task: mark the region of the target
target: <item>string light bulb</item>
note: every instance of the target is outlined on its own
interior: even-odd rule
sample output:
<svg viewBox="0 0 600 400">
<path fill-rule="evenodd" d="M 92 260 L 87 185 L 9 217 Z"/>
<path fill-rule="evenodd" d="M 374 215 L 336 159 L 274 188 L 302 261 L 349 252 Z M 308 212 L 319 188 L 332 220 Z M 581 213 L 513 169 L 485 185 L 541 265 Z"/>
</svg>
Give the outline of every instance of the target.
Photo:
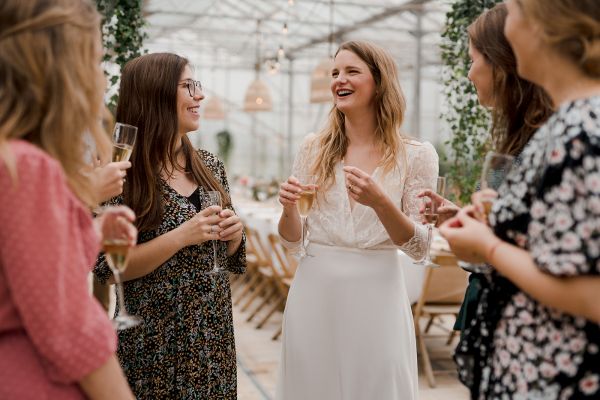
<svg viewBox="0 0 600 400">
<path fill-rule="evenodd" d="M 282 45 L 280 45 L 278 50 L 277 55 L 278 60 L 280 60 L 284 58 L 285 56 L 285 52 Z"/>
<path fill-rule="evenodd" d="M 282 30 L 282 33 L 285 35 L 289 34 L 288 33 L 288 28 L 287 23 L 284 23 Z"/>
</svg>

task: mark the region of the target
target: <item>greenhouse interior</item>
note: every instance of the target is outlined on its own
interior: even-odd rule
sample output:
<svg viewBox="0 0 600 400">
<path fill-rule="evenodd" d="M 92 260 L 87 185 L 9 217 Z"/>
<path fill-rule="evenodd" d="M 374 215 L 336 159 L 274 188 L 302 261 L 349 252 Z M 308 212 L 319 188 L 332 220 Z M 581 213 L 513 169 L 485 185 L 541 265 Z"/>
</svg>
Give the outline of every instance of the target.
<svg viewBox="0 0 600 400">
<path fill-rule="evenodd" d="M 0 399 L 464 400 L 469 399 L 600 399 L 600 128 L 600 1 L 589 0 L 1 0 L 0 11 L 0 265 Z"/>
</svg>

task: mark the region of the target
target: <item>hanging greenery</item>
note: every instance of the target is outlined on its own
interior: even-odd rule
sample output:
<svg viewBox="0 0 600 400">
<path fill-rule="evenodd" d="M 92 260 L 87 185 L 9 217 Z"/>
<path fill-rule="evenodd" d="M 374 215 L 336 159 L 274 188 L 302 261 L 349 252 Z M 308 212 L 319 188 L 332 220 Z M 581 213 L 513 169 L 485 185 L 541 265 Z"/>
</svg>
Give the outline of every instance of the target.
<svg viewBox="0 0 600 400">
<path fill-rule="evenodd" d="M 118 100 L 118 91 L 120 72 L 124 65 L 130 60 L 143 54 L 143 42 L 147 35 L 143 30 L 145 23 L 142 12 L 143 0 L 96 0 L 97 7 L 102 16 L 102 37 L 105 54 L 103 60 L 106 64 L 105 72 L 108 82 L 108 92 L 111 96 L 107 106 L 114 111 Z"/>
<path fill-rule="evenodd" d="M 221 131 L 216 134 L 216 138 L 218 149 L 218 153 L 219 157 L 224 163 L 227 167 L 229 164 L 229 160 L 231 152 L 233 148 L 233 138 L 230 132 L 226 129 Z"/>
<path fill-rule="evenodd" d="M 445 30 L 442 34 L 441 56 L 444 67 L 442 72 L 447 109 L 443 110 L 443 118 L 447 121 L 451 131 L 451 138 L 446 144 L 451 145 L 447 155 L 449 167 L 447 175 L 453 183 L 453 199 L 464 204 L 469 202 L 470 196 L 475 189 L 480 175 L 483 157 L 489 146 L 489 133 L 490 123 L 489 112 L 479 105 L 475 88 L 467 77 L 470 65 L 467 28 L 483 11 L 492 7 L 503 0 L 456 0 L 452 5 L 452 9 L 447 13 Z"/>
</svg>

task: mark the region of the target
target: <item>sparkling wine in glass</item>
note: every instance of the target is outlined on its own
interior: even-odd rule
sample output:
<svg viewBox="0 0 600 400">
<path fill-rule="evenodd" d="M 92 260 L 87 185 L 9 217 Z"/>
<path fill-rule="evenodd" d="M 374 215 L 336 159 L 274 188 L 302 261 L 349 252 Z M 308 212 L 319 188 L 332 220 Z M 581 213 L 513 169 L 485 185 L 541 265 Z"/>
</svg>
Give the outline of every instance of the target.
<svg viewBox="0 0 600 400">
<path fill-rule="evenodd" d="M 310 188 L 307 190 L 303 190 L 300 194 L 300 198 L 298 201 L 298 208 L 299 212 L 302 217 L 307 217 L 311 209 L 316 196 L 316 191 L 314 188 Z"/>
<path fill-rule="evenodd" d="M 302 191 L 299 195 L 300 197 L 297 203 L 298 210 L 301 218 L 301 246 L 297 256 L 301 259 L 309 255 L 306 250 L 306 245 L 305 245 L 307 226 L 306 221 L 307 217 L 311 210 L 316 196 L 316 175 L 301 175 L 296 178 L 298 178 Z"/>
<path fill-rule="evenodd" d="M 426 223 L 435 226 L 437 223 L 438 219 L 438 215 L 435 211 L 433 206 L 432 208 L 431 203 L 425 206 L 425 210 L 423 216 L 425 220 Z"/>
<path fill-rule="evenodd" d="M 205 208 L 215 205 L 222 207 L 222 202 L 221 193 L 218 191 L 206 191 L 204 197 L 203 203 Z M 213 249 L 213 268 L 207 273 L 212 274 L 216 274 L 225 273 L 228 271 L 219 265 L 217 249 L 217 244 L 221 242 L 217 240 L 212 241 Z"/>
<path fill-rule="evenodd" d="M 430 250 L 433 237 L 433 228 L 436 224 L 439 218 L 437 208 L 437 203 L 428 197 L 422 197 L 421 199 L 424 212 L 423 213 L 423 217 L 428 227 L 428 234 L 426 255 L 425 255 L 424 259 L 414 263 L 416 264 L 434 267 L 438 266 L 431 258 Z M 437 179 L 435 192 L 443 197 L 445 196 L 446 182 L 446 177 L 438 177 Z"/>
<path fill-rule="evenodd" d="M 104 234 L 102 246 L 105 257 L 114 277 L 117 291 L 117 312 L 112 321 L 113 325 L 116 330 L 124 330 L 138 325 L 142 323 L 142 319 L 136 316 L 131 315 L 127 312 L 124 301 L 123 287 L 121 281 L 121 274 L 126 269 L 128 260 L 128 255 L 130 248 L 129 242 L 123 232 L 111 231 Z"/>
<path fill-rule="evenodd" d="M 481 190 L 488 188 L 497 191 L 503 181 L 514 164 L 514 157 L 510 155 L 493 152 L 487 152 L 482 169 L 481 182 Z M 482 197 L 482 203 L 484 207 L 485 217 L 487 219 L 491 211 L 494 200 L 494 196 Z"/>
<path fill-rule="evenodd" d="M 120 123 L 116 123 L 113 132 L 113 149 L 112 160 L 113 162 L 128 161 L 131 155 L 136 138 L 137 132 L 137 127 L 131 125 Z"/>
</svg>

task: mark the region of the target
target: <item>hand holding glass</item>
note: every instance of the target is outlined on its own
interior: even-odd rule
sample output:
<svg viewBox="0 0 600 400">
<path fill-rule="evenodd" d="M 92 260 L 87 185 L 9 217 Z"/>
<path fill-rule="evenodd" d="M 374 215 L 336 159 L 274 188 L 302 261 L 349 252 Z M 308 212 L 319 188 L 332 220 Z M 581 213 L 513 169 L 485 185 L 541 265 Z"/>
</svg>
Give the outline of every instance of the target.
<svg viewBox="0 0 600 400">
<path fill-rule="evenodd" d="M 437 203 L 427 196 L 421 197 L 423 212 L 423 217 L 428 226 L 428 234 L 426 255 L 425 255 L 424 259 L 414 263 L 416 264 L 434 267 L 438 265 L 433 262 L 431 258 L 430 251 L 433 235 L 433 228 L 436 224 L 438 219 Z M 436 184 L 436 193 L 443 197 L 445 196 L 446 181 L 445 177 L 438 177 Z"/>
<path fill-rule="evenodd" d="M 137 132 L 137 127 L 131 125 L 120 123 L 116 123 L 113 132 L 113 151 L 112 160 L 113 162 L 128 161 L 131 155 L 136 138 Z"/>
<path fill-rule="evenodd" d="M 124 330 L 136 326 L 142 322 L 141 318 L 134 316 L 128 314 L 125 306 L 123 288 L 120 277 L 122 272 L 124 272 L 127 266 L 130 245 L 129 240 L 124 229 L 120 229 L 114 225 L 111 229 L 107 229 L 103 234 L 103 241 L 102 246 L 106 260 L 113 274 L 117 291 L 117 313 L 112 321 L 113 325 L 116 330 Z"/>
<path fill-rule="evenodd" d="M 219 191 L 207 191 L 203 198 L 203 204 L 205 208 L 216 205 L 217 206 L 222 207 L 222 200 L 221 195 Z M 213 268 L 207 273 L 214 274 L 224 273 L 228 271 L 219 265 L 218 259 L 217 246 L 217 240 L 212 240 L 213 248 Z"/>
<path fill-rule="evenodd" d="M 316 195 L 316 176 L 312 175 L 301 175 L 296 178 L 299 180 L 302 191 L 299 195 L 300 197 L 297 202 L 298 209 L 301 219 L 301 246 L 298 255 L 300 259 L 310 255 L 306 251 L 305 241 L 306 231 L 306 223 L 307 217 L 313 205 Z"/>
</svg>

